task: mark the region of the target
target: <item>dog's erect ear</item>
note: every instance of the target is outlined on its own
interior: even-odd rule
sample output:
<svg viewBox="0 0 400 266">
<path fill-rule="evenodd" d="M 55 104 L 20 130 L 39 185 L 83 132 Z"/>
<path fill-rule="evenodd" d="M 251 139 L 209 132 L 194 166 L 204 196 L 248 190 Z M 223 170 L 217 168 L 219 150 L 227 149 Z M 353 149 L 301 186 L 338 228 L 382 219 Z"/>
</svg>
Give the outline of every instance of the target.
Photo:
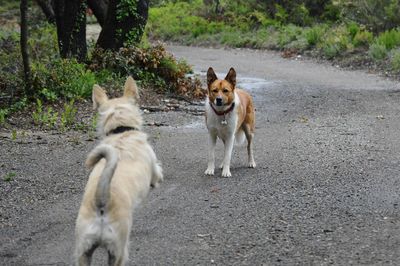
<svg viewBox="0 0 400 266">
<path fill-rule="evenodd" d="M 225 81 L 226 79 L 229 83 L 230 82 L 233 86 L 234 89 L 236 85 L 236 73 L 235 69 L 231 67 L 225 78 Z"/>
<path fill-rule="evenodd" d="M 123 96 L 126 97 L 131 97 L 137 99 L 139 99 L 139 95 L 138 90 L 136 83 L 132 77 L 130 76 L 129 76 L 126 81 L 124 87 L 124 92 Z"/>
<path fill-rule="evenodd" d="M 208 71 L 207 72 L 207 85 L 209 89 L 211 85 L 216 79 L 217 81 L 217 77 L 212 67 L 209 67 Z"/>
<path fill-rule="evenodd" d="M 100 106 L 105 103 L 108 99 L 108 98 L 105 92 L 99 85 L 95 84 L 93 87 L 92 95 L 93 107 L 95 110 Z"/>
</svg>

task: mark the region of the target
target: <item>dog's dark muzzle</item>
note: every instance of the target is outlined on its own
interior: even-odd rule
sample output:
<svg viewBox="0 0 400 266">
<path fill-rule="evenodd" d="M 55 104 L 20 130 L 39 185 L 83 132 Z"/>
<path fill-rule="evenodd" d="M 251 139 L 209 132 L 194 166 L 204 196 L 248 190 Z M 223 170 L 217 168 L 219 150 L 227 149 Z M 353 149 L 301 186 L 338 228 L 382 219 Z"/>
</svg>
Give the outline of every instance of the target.
<svg viewBox="0 0 400 266">
<path fill-rule="evenodd" d="M 216 99 L 216 105 L 218 106 L 222 106 L 223 105 L 222 98 L 218 97 Z"/>
</svg>

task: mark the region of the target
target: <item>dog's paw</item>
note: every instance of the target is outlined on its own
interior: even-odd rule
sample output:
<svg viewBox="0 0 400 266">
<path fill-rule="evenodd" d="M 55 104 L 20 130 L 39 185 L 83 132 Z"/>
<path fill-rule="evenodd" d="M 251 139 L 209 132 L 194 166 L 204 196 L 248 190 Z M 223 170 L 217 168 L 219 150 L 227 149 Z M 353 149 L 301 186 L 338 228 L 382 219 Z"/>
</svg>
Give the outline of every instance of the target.
<svg viewBox="0 0 400 266">
<path fill-rule="evenodd" d="M 231 169 L 223 169 L 222 173 L 222 177 L 231 177 L 232 176 L 230 170 Z"/>
<path fill-rule="evenodd" d="M 152 183 L 150 184 L 151 188 L 158 188 L 160 186 L 160 182 L 155 182 L 157 183 Z"/>
<path fill-rule="evenodd" d="M 256 163 L 253 161 L 251 162 L 249 162 L 248 167 L 251 168 L 255 168 L 256 167 Z"/>
<path fill-rule="evenodd" d="M 209 168 L 205 171 L 205 175 L 214 175 L 214 169 L 209 169 Z"/>
</svg>

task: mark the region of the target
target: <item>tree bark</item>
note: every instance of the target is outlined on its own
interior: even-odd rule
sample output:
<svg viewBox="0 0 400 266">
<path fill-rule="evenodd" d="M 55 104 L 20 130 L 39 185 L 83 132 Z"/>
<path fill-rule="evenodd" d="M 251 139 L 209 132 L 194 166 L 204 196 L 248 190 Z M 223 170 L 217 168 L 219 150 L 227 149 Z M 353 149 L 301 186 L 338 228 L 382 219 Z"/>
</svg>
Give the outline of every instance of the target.
<svg viewBox="0 0 400 266">
<path fill-rule="evenodd" d="M 93 12 L 93 13 L 97 20 L 101 27 L 102 26 L 103 28 L 107 15 L 107 10 L 109 2 L 108 0 L 86 0 L 88 1 L 88 5 Z"/>
<path fill-rule="evenodd" d="M 58 0 L 54 2 L 55 8 L 57 32 L 59 48 L 61 57 L 66 58 L 74 57 L 79 61 L 85 61 L 87 53 L 86 34 L 86 0 Z"/>
<path fill-rule="evenodd" d="M 136 6 L 132 6 L 120 0 L 110 0 L 108 8 L 107 17 L 96 45 L 101 48 L 108 50 L 117 50 L 122 47 L 131 45 L 135 45 L 139 43 L 143 35 L 145 26 L 147 22 L 149 5 L 149 0 L 137 0 Z"/>
<path fill-rule="evenodd" d="M 20 42 L 21 52 L 23 63 L 24 72 L 25 86 L 25 92 L 29 95 L 33 95 L 29 93 L 32 91 L 30 75 L 31 77 L 30 70 L 30 63 L 28 49 L 28 28 L 27 15 L 28 5 L 27 0 L 21 0 L 20 5 L 21 18 L 20 29 L 21 34 L 20 35 Z"/>
<path fill-rule="evenodd" d="M 47 19 L 48 22 L 52 24 L 55 24 L 56 20 L 55 13 L 52 6 L 51 1 L 52 0 L 36 0 L 37 3 L 45 15 Z"/>
</svg>

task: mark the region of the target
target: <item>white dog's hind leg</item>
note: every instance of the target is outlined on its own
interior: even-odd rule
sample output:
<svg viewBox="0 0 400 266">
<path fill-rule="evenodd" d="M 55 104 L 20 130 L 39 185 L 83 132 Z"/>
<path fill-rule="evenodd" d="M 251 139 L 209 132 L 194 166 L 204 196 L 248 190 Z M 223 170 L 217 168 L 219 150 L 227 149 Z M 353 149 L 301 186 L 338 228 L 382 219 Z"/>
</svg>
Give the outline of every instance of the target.
<svg viewBox="0 0 400 266">
<path fill-rule="evenodd" d="M 208 166 L 205 172 L 206 175 L 214 175 L 215 161 L 215 148 L 217 139 L 217 135 L 215 133 L 211 133 L 210 131 L 209 138 L 209 142 L 208 161 Z"/>
<path fill-rule="evenodd" d="M 234 135 L 231 135 L 225 142 L 224 158 L 223 163 L 222 176 L 225 177 L 231 177 L 230 166 L 231 157 L 234 143 Z"/>
<path fill-rule="evenodd" d="M 91 263 L 91 261 L 93 253 L 98 246 L 97 244 L 92 244 L 91 247 L 87 248 L 88 249 L 83 249 L 83 245 L 79 244 L 81 246 L 77 248 L 76 253 L 76 260 L 75 265 L 80 266 L 89 266 Z"/>
<path fill-rule="evenodd" d="M 244 125 L 243 128 L 247 139 L 248 145 L 247 144 L 248 158 L 248 167 L 253 168 L 257 167 L 256 166 L 256 164 L 254 160 L 253 149 L 253 141 L 254 133 L 251 133 L 249 129 L 248 125 Z"/>
</svg>

